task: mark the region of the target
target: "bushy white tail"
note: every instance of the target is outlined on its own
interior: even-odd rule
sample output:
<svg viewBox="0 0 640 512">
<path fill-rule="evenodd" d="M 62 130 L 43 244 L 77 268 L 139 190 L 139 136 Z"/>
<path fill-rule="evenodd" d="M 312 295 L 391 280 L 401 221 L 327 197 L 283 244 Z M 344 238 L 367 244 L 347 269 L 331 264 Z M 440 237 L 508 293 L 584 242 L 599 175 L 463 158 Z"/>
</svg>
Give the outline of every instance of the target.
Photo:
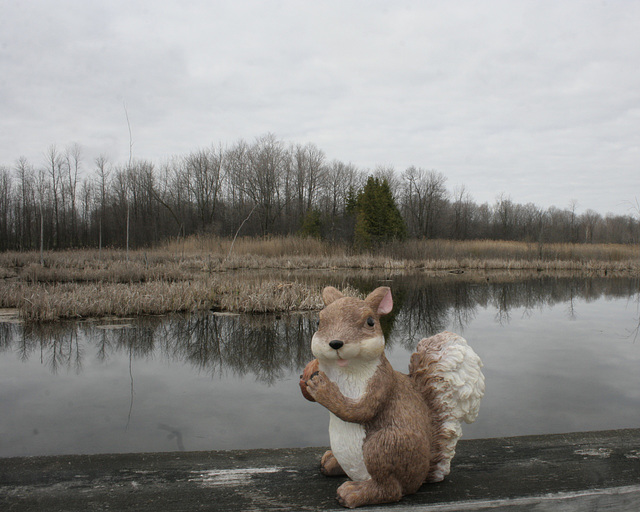
<svg viewBox="0 0 640 512">
<path fill-rule="evenodd" d="M 471 423 L 476 419 L 485 388 L 484 379 L 481 369 L 483 365 L 479 357 L 461 336 L 450 332 L 443 332 L 434 336 L 421 340 L 411 358 L 409 369 L 410 375 L 429 406 L 433 431 L 432 462 L 427 481 L 434 482 L 441 481 L 450 471 L 451 460 L 455 454 L 455 449 L 458 439 L 462 436 L 461 421 Z"/>
</svg>

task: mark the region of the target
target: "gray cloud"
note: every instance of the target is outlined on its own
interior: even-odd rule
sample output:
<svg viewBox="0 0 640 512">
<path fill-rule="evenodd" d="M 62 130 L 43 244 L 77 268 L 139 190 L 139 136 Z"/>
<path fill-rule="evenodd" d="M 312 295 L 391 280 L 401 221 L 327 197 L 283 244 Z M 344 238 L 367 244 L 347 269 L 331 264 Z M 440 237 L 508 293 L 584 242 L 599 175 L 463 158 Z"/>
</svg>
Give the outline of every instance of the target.
<svg viewBox="0 0 640 512">
<path fill-rule="evenodd" d="M 40 1 L 5 2 L 0 28 L 0 164 L 11 165 L 21 154 L 38 164 L 49 144 L 65 145 L 75 140 L 85 147 L 87 174 L 93 158 L 104 151 L 116 162 L 127 159 L 129 144 L 123 102 L 127 108 L 133 131 L 135 156 L 156 161 L 216 142 L 229 143 L 271 131 L 287 141 L 316 143 L 331 158 L 349 161 L 363 168 L 392 164 L 399 172 L 411 164 L 444 172 L 450 188 L 463 183 L 478 202 L 493 201 L 502 191 L 518 202 L 564 207 L 574 198 L 582 209 L 628 213 L 628 202 L 640 195 L 640 70 L 639 4 L 635 2 L 421 2 L 417 1 L 235 2 L 54 2 Z"/>
</svg>

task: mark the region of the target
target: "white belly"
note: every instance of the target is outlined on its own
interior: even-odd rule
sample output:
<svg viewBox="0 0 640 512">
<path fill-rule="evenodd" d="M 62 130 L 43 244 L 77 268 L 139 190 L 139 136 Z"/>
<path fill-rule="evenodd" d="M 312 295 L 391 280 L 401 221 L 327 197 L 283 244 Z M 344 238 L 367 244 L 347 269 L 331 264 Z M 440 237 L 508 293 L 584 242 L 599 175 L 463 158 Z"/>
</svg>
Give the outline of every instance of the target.
<svg viewBox="0 0 640 512">
<path fill-rule="evenodd" d="M 330 412 L 329 432 L 331 449 L 338 462 L 347 475 L 353 480 L 360 481 L 367 480 L 371 478 L 366 468 L 363 453 L 363 444 L 366 435 L 364 425 L 344 421 Z M 379 363 L 379 359 L 354 368 L 345 369 L 332 365 L 320 363 L 320 369 L 326 373 L 330 380 L 336 383 L 345 397 L 351 398 L 356 400 L 360 398 L 365 391 L 369 380 L 375 372 Z"/>
<path fill-rule="evenodd" d="M 342 468 L 345 472 L 352 480 L 361 481 L 371 479 L 365 465 L 362 448 L 365 437 L 365 430 L 362 425 L 343 421 L 332 413 L 330 413 L 329 433 L 331 448 L 334 455 Z"/>
</svg>

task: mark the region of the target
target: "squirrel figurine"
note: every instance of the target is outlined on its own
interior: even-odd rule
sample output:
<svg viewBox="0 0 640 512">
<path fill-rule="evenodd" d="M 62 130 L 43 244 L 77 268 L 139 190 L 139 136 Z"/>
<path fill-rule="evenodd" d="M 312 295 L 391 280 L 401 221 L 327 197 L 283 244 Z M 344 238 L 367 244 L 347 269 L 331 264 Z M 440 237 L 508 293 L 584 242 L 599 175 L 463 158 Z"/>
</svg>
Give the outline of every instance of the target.
<svg viewBox="0 0 640 512">
<path fill-rule="evenodd" d="M 481 360 L 462 337 L 448 331 L 420 341 L 410 360 L 408 375 L 395 371 L 384 354 L 385 342 L 379 318 L 391 312 L 393 303 L 390 287 L 379 287 L 363 300 L 345 296 L 336 288 L 326 287 L 321 294 L 326 307 L 320 312 L 318 328 L 312 339 L 312 353 L 316 358 L 307 365 L 300 380 L 301 391 L 308 400 L 318 402 L 330 411 L 329 431 L 331 448 L 321 458 L 321 472 L 329 477 L 346 475 L 350 478 L 337 489 L 337 500 L 347 508 L 398 501 L 405 495 L 416 493 L 423 483 L 441 481 L 449 472 L 457 441 L 461 435 L 460 420 L 470 423 L 476 419 L 484 389 L 484 379 Z"/>
</svg>

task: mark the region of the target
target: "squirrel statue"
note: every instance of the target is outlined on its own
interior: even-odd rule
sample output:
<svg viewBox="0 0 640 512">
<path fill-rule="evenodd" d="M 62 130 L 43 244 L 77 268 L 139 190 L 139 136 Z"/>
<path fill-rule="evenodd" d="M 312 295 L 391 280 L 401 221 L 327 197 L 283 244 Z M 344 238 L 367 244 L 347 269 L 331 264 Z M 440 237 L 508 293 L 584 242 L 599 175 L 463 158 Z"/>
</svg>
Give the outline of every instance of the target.
<svg viewBox="0 0 640 512">
<path fill-rule="evenodd" d="M 329 477 L 346 475 L 350 478 L 337 489 L 337 500 L 347 508 L 398 501 L 405 495 L 416 493 L 423 483 L 441 481 L 449 472 L 457 441 L 461 435 L 460 420 L 470 423 L 476 419 L 484 389 L 484 379 L 481 360 L 462 337 L 448 331 L 420 341 L 410 360 L 408 376 L 394 370 L 384 354 L 385 341 L 379 318 L 392 310 L 393 302 L 390 287 L 379 287 L 363 300 L 345 296 L 336 288 L 326 287 L 321 294 L 326 307 L 320 312 L 317 332 L 313 335 L 311 347 L 315 359 L 306 366 L 300 381 L 301 392 L 308 400 L 318 402 L 330 411 L 329 431 L 331 448 L 321 458 L 321 472 Z"/>
</svg>

